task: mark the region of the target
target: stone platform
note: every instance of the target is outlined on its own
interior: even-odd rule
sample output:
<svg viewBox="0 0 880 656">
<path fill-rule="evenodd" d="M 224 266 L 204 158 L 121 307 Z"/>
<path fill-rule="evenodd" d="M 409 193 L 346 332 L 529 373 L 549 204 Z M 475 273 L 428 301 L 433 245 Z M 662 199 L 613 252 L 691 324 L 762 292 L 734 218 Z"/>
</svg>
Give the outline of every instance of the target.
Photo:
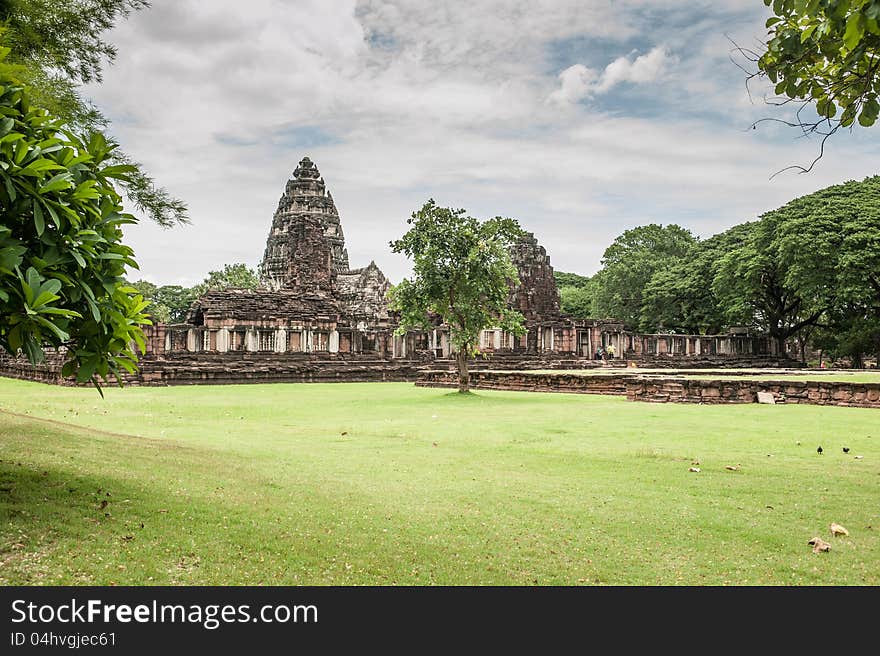
<svg viewBox="0 0 880 656">
<path fill-rule="evenodd" d="M 816 372 L 817 380 L 749 380 L 745 371 L 738 378 L 696 379 L 693 375 L 706 376 L 706 371 L 690 372 L 671 377 L 653 372 L 625 370 L 607 371 L 591 373 L 504 371 L 476 371 L 471 373 L 471 386 L 476 389 L 616 395 L 625 397 L 631 401 L 710 404 L 733 403 L 757 403 L 759 391 L 769 393 L 775 403 L 848 406 L 880 409 L 880 376 L 877 382 L 843 382 L 821 379 L 829 373 Z M 454 388 L 458 387 L 458 378 L 454 371 L 425 371 L 416 382 L 416 386 Z M 792 370 L 787 372 L 775 371 L 773 376 L 803 375 L 803 370 Z M 730 371 L 712 372 L 730 376 Z"/>
</svg>

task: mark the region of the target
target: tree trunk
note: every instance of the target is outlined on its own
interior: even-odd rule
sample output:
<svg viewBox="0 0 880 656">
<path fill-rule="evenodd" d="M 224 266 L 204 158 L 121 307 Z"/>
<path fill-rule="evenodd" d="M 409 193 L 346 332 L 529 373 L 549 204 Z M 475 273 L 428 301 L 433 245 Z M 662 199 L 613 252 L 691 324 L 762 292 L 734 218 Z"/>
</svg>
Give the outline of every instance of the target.
<svg viewBox="0 0 880 656">
<path fill-rule="evenodd" d="M 459 350 L 456 355 L 459 378 L 459 393 L 468 393 L 470 388 L 469 372 L 468 367 L 468 356 L 463 350 Z"/>
</svg>

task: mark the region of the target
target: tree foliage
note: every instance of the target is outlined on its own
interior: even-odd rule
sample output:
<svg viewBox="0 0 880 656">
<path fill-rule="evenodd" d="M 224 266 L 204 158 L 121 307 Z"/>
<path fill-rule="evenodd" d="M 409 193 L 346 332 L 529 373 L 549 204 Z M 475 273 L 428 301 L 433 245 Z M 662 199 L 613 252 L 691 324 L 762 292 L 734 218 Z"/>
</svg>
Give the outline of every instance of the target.
<svg viewBox="0 0 880 656">
<path fill-rule="evenodd" d="M 686 255 L 667 268 L 659 270 L 651 277 L 643 292 L 641 323 L 644 329 L 652 331 L 693 334 L 718 334 L 727 324 L 743 322 L 743 318 L 735 312 L 722 306 L 715 283 L 719 262 L 724 255 L 739 245 L 747 229 L 746 224 L 707 239 L 694 242 L 689 248 Z"/>
<path fill-rule="evenodd" d="M 131 168 L 113 163 L 114 145 L 97 132 L 85 140 L 66 130 L 42 108 L 31 104 L 27 91 L 4 69 L 0 69 L 0 234 L 0 347 L 13 354 L 23 352 L 33 364 L 45 359 L 44 346 L 66 347 L 68 359 L 63 370 L 65 375 L 75 374 L 79 382 L 91 381 L 136 370 L 137 356 L 131 344 L 144 348 L 142 325 L 149 323 L 143 311 L 148 302 L 124 281 L 125 266 L 136 268 L 132 250 L 122 243 L 122 225 L 136 221 L 123 211 L 121 200 L 112 181 L 125 179 Z"/>
<path fill-rule="evenodd" d="M 775 93 L 782 98 L 777 104 L 798 103 L 797 121 L 788 123 L 809 132 L 821 134 L 823 148 L 826 139 L 840 128 L 850 127 L 857 121 L 863 128 L 873 125 L 880 114 L 878 66 L 880 59 L 880 0 L 764 0 L 765 5 L 772 7 L 773 16 L 767 20 L 768 38 L 764 53 L 741 52 L 754 56 L 758 69 L 755 75 L 764 76 L 775 85 Z M 813 106 L 819 119 L 811 119 L 801 113 L 809 106 Z M 821 148 L 819 155 L 810 167 L 793 167 L 807 172 L 823 154 Z"/>
<path fill-rule="evenodd" d="M 80 85 L 101 82 L 104 62 L 112 63 L 117 53 L 116 47 L 102 37 L 104 33 L 133 12 L 151 6 L 147 0 L 0 0 L 0 20 L 7 26 L 1 42 L 10 49 L 8 61 L 19 66 L 17 75 L 31 90 L 32 100 L 68 124 L 69 129 L 85 134 L 95 131 L 106 131 L 108 122 L 99 109 L 83 96 Z M 163 188 L 159 187 L 143 167 L 117 148 L 111 153 L 114 163 L 132 167 L 120 185 L 131 202 L 158 224 L 167 227 L 188 221 L 186 205 Z"/>
<path fill-rule="evenodd" d="M 561 309 L 565 313 L 577 318 L 591 318 L 593 314 L 593 302 L 596 286 L 593 278 L 573 273 L 554 271 L 554 278 L 559 292 Z"/>
<path fill-rule="evenodd" d="M 880 355 L 880 176 L 833 186 L 799 198 L 761 216 L 758 221 L 743 223 L 709 239 L 692 242 L 681 257 L 666 260 L 666 266 L 656 266 L 657 258 L 650 248 L 634 247 L 641 242 L 624 233 L 614 244 L 627 243 L 609 263 L 625 273 L 602 270 L 595 277 L 598 299 L 621 297 L 641 298 L 639 327 L 646 331 L 681 332 L 693 334 L 718 332 L 728 325 L 747 325 L 772 337 L 779 353 L 784 353 L 786 342 L 796 339 L 802 349 L 810 341 L 835 357 L 846 357 L 857 365 L 869 354 Z M 602 289 L 607 279 L 616 285 L 610 289 Z M 630 275 L 653 270 L 651 277 Z"/>
<path fill-rule="evenodd" d="M 255 271 L 243 263 L 225 264 L 221 270 L 209 272 L 203 282 L 191 287 L 176 285 L 165 285 L 159 286 L 144 279 L 131 283 L 150 303 L 148 311 L 154 323 L 180 323 L 185 322 L 190 309 L 195 301 L 206 292 L 231 288 L 246 289 L 255 289 L 260 283 Z"/>
<path fill-rule="evenodd" d="M 197 297 L 209 291 L 222 290 L 230 288 L 245 289 L 255 289 L 259 284 L 259 278 L 256 272 L 243 263 L 225 264 L 223 269 L 218 271 L 210 271 L 205 280 L 194 288 Z"/>
<path fill-rule="evenodd" d="M 599 316 L 616 318 L 634 327 L 642 325 L 643 292 L 646 286 L 657 272 L 668 269 L 685 257 L 696 240 L 690 231 L 673 224 L 667 225 L 650 224 L 625 231 L 606 249 L 602 261 L 602 268 L 595 277 L 596 287 L 594 308 Z M 654 326 L 643 326 L 650 329 Z"/>
<path fill-rule="evenodd" d="M 517 335 L 524 334 L 523 316 L 508 305 L 511 287 L 519 283 L 516 267 L 511 260 L 509 249 L 522 233 L 515 219 L 498 217 L 482 222 L 465 214 L 465 210 L 440 207 L 431 199 L 406 222 L 412 227 L 402 238 L 391 243 L 394 253 L 402 253 L 413 260 L 413 279 L 405 279 L 390 291 L 391 308 L 401 314 L 398 335 L 412 329 L 432 329 L 437 319 L 448 326 L 451 341 L 457 353 L 461 392 L 467 392 L 469 388 L 467 360 L 478 353 L 479 337 L 482 330 L 495 327 Z"/>
</svg>

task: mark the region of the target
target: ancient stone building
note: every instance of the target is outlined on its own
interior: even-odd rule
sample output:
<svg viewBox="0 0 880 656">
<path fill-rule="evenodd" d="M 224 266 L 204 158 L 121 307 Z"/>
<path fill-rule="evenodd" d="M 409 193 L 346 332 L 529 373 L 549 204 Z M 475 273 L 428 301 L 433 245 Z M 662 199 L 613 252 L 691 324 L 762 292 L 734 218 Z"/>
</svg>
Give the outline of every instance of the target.
<svg viewBox="0 0 880 656">
<path fill-rule="evenodd" d="M 390 283 L 374 262 L 361 269 L 350 269 L 341 222 L 333 200 L 318 170 L 309 158 L 303 158 L 287 183 L 274 215 L 260 269 L 260 286 L 255 290 L 231 290 L 208 292 L 193 305 L 186 324 L 165 327 L 165 351 L 216 352 L 242 351 L 285 353 L 352 353 L 375 352 L 384 355 L 391 347 L 393 329 L 385 298 Z"/>
<path fill-rule="evenodd" d="M 195 303 L 186 324 L 163 327 L 164 340 L 151 339 L 160 357 L 172 357 L 175 353 L 238 352 L 288 354 L 366 355 L 396 360 L 445 360 L 452 355 L 447 330 L 440 324 L 431 332 L 411 332 L 404 336 L 394 336 L 395 318 L 389 310 L 385 294 L 391 285 L 374 261 L 364 268 L 350 269 L 340 215 L 317 167 L 307 156 L 299 163 L 285 187 L 273 218 L 260 270 L 261 286 L 256 291 L 234 290 L 207 293 Z M 615 320 L 576 320 L 563 314 L 549 256 L 532 233 L 527 233 L 510 251 L 521 281 L 510 293 L 510 304 L 524 314 L 527 334 L 520 337 L 490 328 L 480 335 L 480 350 L 514 366 L 546 356 L 562 356 L 591 359 L 597 348 L 613 345 L 618 355 L 632 357 L 729 355 L 762 353 L 762 343 L 749 336 L 721 335 L 717 336 L 637 335 Z"/>
<path fill-rule="evenodd" d="M 260 269 L 259 289 L 210 291 L 195 301 L 185 323 L 147 327 L 147 352 L 142 361 L 137 381 L 146 384 L 224 383 L 250 381 L 341 380 L 413 380 L 420 369 L 454 367 L 447 328 L 441 324 L 431 331 L 394 335 L 397 323 L 385 297 L 391 285 L 374 261 L 362 268 L 351 269 L 339 213 L 316 165 L 306 156 L 296 167 L 282 194 L 272 220 Z M 618 358 L 638 360 L 645 364 L 683 363 L 718 365 L 718 359 L 743 358 L 768 354 L 768 339 L 745 334 L 707 335 L 640 335 L 615 320 L 577 320 L 563 314 L 549 256 L 532 233 L 527 233 L 510 251 L 521 281 L 510 293 L 510 304 L 524 315 L 527 333 L 519 337 L 492 328 L 482 332 L 479 346 L 485 357 L 474 363 L 474 368 L 572 368 L 598 365 L 593 356 L 598 346 L 614 345 Z M 56 363 L 37 371 L 17 359 L 0 353 L 0 374 L 60 381 L 61 353 Z"/>
</svg>

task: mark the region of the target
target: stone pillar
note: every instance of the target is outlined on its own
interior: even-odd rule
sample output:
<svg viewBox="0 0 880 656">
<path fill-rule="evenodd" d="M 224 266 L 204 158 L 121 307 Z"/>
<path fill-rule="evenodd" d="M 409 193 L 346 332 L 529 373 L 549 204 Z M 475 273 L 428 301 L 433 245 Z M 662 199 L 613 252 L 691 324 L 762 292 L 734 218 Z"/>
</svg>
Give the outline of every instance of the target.
<svg viewBox="0 0 880 656">
<path fill-rule="evenodd" d="M 496 351 L 501 348 L 501 331 L 497 330 L 493 330 L 493 347 Z"/>
<path fill-rule="evenodd" d="M 218 352 L 227 352 L 229 349 L 229 332 L 227 328 L 221 328 L 217 331 L 216 340 L 216 347 Z"/>
<path fill-rule="evenodd" d="M 195 352 L 197 349 L 197 337 L 195 329 L 190 329 L 187 331 L 186 346 L 187 351 L 191 352 Z"/>
<path fill-rule="evenodd" d="M 172 350 L 172 331 L 168 330 L 165 335 L 165 352 L 169 354 Z"/>
<path fill-rule="evenodd" d="M 287 330 L 283 328 L 276 330 L 275 337 L 275 351 L 279 353 L 283 353 L 288 350 L 287 335 Z"/>
<path fill-rule="evenodd" d="M 442 331 L 440 334 L 440 346 L 443 358 L 449 357 L 450 353 L 450 348 L 448 336 L 448 332 Z"/>
<path fill-rule="evenodd" d="M 333 330 L 329 333 L 328 344 L 328 348 L 329 352 L 334 353 L 339 353 L 339 334 L 337 330 Z"/>
<path fill-rule="evenodd" d="M 304 330 L 304 343 L 303 351 L 309 353 L 313 352 L 313 332 L 310 330 Z"/>
<path fill-rule="evenodd" d="M 258 332 L 252 328 L 248 328 L 245 334 L 245 350 L 251 352 L 255 352 L 259 350 L 259 345 Z"/>
</svg>

